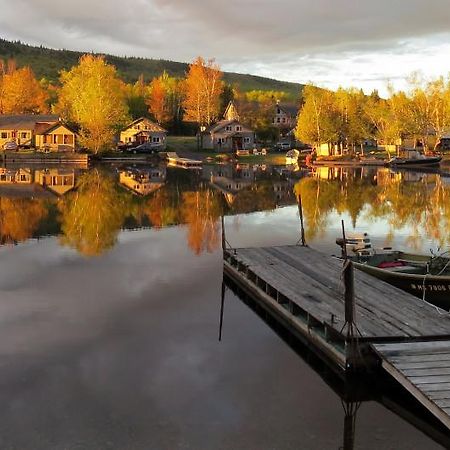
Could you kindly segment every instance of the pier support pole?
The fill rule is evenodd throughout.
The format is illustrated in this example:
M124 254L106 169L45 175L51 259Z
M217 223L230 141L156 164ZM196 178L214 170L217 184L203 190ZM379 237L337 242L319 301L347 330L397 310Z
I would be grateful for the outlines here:
M224 302L225 298L226 286L224 280L222 280L221 291L221 301L220 312L219 329L219 333L218 337L219 343L222 339L223 319L224 315Z
M359 331L356 325L355 318L355 301L354 278L354 269L352 261L348 257L346 247L346 239L344 222L342 219L343 244L344 262L342 274L344 289L345 317L345 323L341 330L341 334L347 326L346 343L346 350L347 368L351 369L353 367L358 364L358 357L359 353L358 342L358 335Z
M300 219L301 233L301 244L304 248L306 245L305 236L304 223L303 216L302 199L300 193L298 196L298 206Z

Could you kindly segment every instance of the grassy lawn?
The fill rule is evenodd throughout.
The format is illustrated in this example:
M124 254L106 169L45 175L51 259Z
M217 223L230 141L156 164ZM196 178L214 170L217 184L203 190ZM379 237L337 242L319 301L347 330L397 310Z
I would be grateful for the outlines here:
M197 152L197 136L167 136L166 141L167 147L167 151L193 151Z

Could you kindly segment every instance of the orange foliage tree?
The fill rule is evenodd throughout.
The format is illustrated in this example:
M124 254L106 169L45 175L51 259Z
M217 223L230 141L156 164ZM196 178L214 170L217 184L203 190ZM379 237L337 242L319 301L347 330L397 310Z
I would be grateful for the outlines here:
M222 79L223 75L218 65L212 60L205 61L202 57L198 57L190 66L185 82L185 98L183 104L185 111L185 119L196 122L200 125L209 125L215 121L219 114L221 96L224 86Z
M160 124L165 123L170 120L170 113L168 109L167 100L167 90L161 77L153 79L150 84L150 95L148 101L149 110L159 125Z
M44 113L48 111L47 101L48 97L47 93L38 81L30 67L24 67L17 70L13 61L6 63L0 61L0 113L3 114Z

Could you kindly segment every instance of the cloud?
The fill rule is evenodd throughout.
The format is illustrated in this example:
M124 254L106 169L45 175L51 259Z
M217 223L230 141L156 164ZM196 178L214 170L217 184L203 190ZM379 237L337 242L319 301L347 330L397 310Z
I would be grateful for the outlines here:
M423 59L436 62L426 49L443 50L450 34L450 11L447 0L409 0L406 6L404 0L379 0L375 2L347 0L277 0L230 0L226 2L210 0L205 4L204 0L97 0L65 0L0 0L0 28L4 37L52 47L188 61L201 54L207 57L215 57L226 69L237 68L242 71L295 81L304 81L310 76L317 80L329 80L329 73L339 71L352 72L349 64L377 72L381 78L392 78L396 59L403 60L408 55L408 67L423 68ZM385 61L390 60L388 67L377 68L377 59ZM309 66L310 71L297 66ZM323 75L317 79L317 70Z

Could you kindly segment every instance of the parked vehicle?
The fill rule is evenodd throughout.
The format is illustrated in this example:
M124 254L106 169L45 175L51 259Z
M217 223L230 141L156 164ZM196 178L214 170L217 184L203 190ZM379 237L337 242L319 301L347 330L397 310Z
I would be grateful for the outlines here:
M8 141L3 145L3 149L7 151L17 151L18 149L18 144L14 141Z
M161 150L162 146L159 144L153 144L149 142L145 142L145 143L135 146L129 146L122 148L122 151L132 153L138 153L151 154L156 153Z
M290 142L278 142L274 147L274 151L278 151L280 152L289 150L293 147L292 146Z

